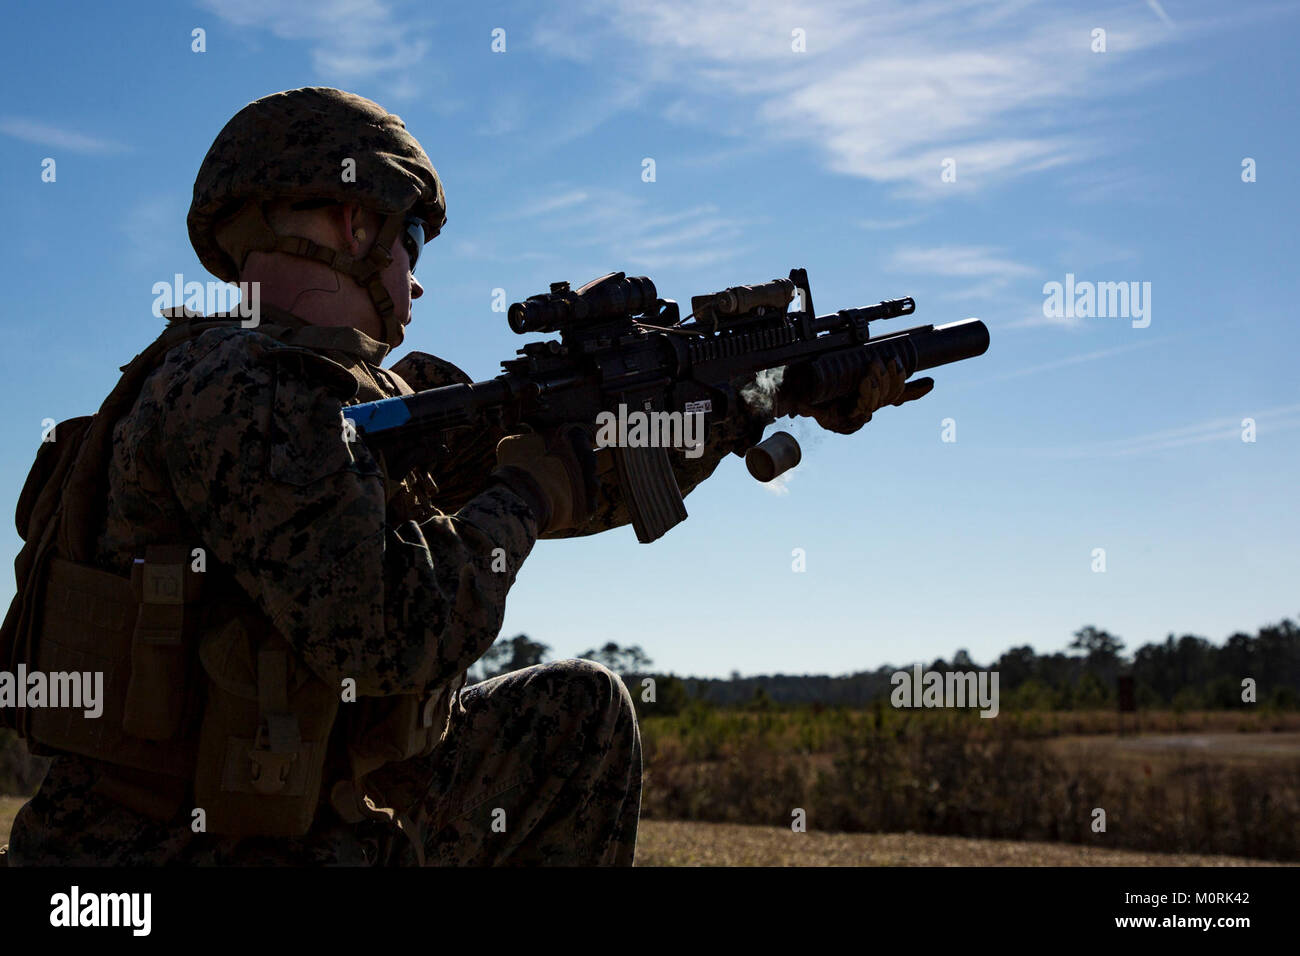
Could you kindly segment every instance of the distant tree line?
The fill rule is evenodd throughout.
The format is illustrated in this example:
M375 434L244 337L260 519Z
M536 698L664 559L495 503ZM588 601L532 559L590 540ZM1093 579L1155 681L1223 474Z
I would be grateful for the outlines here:
M950 662L941 658L923 665L927 671L997 670L1002 708L1056 710L1116 707L1118 676L1133 676L1138 706L1148 709L1200 710L1243 707L1243 679L1253 679L1257 703L1284 709L1300 708L1300 626L1286 619L1261 628L1256 634L1234 633L1221 646L1197 635L1168 636L1165 641L1143 645L1127 656L1122 639L1090 624L1075 632L1066 653L1037 654L1030 645L1013 647L989 664L975 663L964 648L956 651ZM612 641L577 656L604 664L623 677L641 713L671 714L694 700L723 707L817 704L829 706L863 707L890 695L892 675L913 665L889 666L842 676L777 674L745 677L734 671L729 679L685 678L653 673L651 660L639 646L622 647ZM551 648L521 635L499 639L470 674L475 681L545 661ZM654 703L643 700L653 692Z

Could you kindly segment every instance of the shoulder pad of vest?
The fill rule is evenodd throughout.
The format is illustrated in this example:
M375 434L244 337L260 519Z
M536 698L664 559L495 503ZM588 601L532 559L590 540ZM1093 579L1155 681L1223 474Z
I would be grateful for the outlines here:
M392 365L390 370L399 376L417 391L431 389L460 384L469 384L473 381L469 375L452 363L427 353L414 350Z
M204 314L182 305L170 308L165 308L160 310L159 315L171 322L173 322L203 318Z
M323 385L334 395L345 400L355 397L358 391L358 383L352 372L342 365L310 349L286 345L268 350L266 357L278 365L291 368L307 381Z

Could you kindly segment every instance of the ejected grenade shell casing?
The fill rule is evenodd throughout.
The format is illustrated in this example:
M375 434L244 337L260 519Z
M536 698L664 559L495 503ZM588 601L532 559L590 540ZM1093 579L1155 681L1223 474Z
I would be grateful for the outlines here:
M778 431L746 452L745 459L747 467L752 476L761 482L768 482L799 464L801 460L801 449L795 438L785 431Z

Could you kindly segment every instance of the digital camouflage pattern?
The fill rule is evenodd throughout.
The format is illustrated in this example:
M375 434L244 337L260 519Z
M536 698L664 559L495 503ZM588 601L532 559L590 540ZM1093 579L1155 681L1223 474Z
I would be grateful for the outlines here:
M426 865L632 865L634 857L641 791L641 745L632 701L622 681L604 666L588 661L570 660L521 669L462 690L444 750L429 761L406 761L385 767L374 775L373 783L395 802L421 807ZM417 863L410 841L392 840L390 862L403 866Z
M311 831L301 839L225 838L191 832L189 810L165 825L140 816L95 791L99 766L83 757L57 756L41 789L13 822L10 864L152 865L167 863L418 863L632 863L640 792L640 742L631 701L619 678L597 664L573 661L530 668L461 690L467 669L488 649L500 630L507 593L537 537L537 523L524 501L492 478L498 434L453 435L433 475L419 467L385 486L382 463L359 441L344 442L340 426L343 405L469 379L457 367L434 357L413 352L387 372L378 366L388 349L352 328L321 328L264 305L261 329L216 328L170 351L114 434L107 521L98 547L105 568L124 574L147 543L180 542L206 548L209 575L269 619L316 675L333 684L352 677L360 695L416 694L433 698L446 728L433 752L387 765L367 779L390 809L421 827L418 848L385 819L347 824L323 801ZM746 447L763 424L756 419L712 433L700 459L673 458L684 493L709 475L727 452ZM595 533L629 521L615 486L603 482L600 510L586 527L559 536ZM505 555L505 570L493 570L493 550Z
M246 201L277 199L328 199L340 202L354 202L383 215L410 212L427 222L426 240L436 236L446 221L446 201L441 182L426 153L397 116L370 100L341 90L320 87L291 90L267 96L246 105L226 125L213 142L198 172L187 222L191 242L204 267L223 280L236 282L238 267L216 241L216 225ZM355 163L354 176L344 177L346 159Z
M423 865L631 865L634 859L641 786L641 745L632 702L619 677L595 662L569 660L522 669L463 689L457 696L447 739L428 757L388 765L373 775L372 785L387 801L405 809L423 828ZM232 840L191 833L187 819L171 824L157 824L94 792L95 769L89 760L56 758L40 791L14 819L9 865L143 866L176 863L199 865L419 865L413 844L389 825L370 820L349 826L324 807L307 837L287 839L251 838Z

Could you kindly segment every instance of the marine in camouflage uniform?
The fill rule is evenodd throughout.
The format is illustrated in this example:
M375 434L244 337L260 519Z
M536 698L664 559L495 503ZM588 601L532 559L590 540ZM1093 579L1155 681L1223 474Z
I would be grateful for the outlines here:
M340 403L332 382L302 358L301 347L373 377L374 389L351 400L364 401L469 379L452 364L415 352L386 372L378 364L388 349L352 329L314 327L264 305L263 326L292 326L297 331L277 340L263 330L214 330L170 352L116 432L108 520L99 552L122 574L146 543L181 536L206 548L210 567L225 567L316 672L333 684L352 677L363 696L447 688L447 737L431 755L385 767L370 782L395 805L427 817L426 861L443 863L548 862L632 863L639 806L641 751L632 702L618 677L596 663L579 661L540 665L452 693L499 633L506 594L538 537L538 524L524 499L503 485L489 487L499 435L482 432L452 442L446 492L425 472L413 472L386 509L379 464L359 441L349 446L339 440ZM40 791L15 820L10 851L13 864L103 864L299 862L360 863L390 858L413 862L412 848L379 823L344 824L323 807L319 827L302 839L224 839L191 832L188 822L158 824L95 792L94 761L68 755L56 758ZM704 457L684 461L679 474L687 490L711 471L733 443L719 430ZM604 530L629 521L616 489L604 483L600 508L585 531ZM505 573L490 570L494 548L505 549ZM504 810L505 832L493 831L493 810Z
M607 449L593 456L602 480L566 527L556 527L546 485L499 464L500 432L452 433L433 473L418 459L400 478L363 443L339 435L345 405L470 380L459 368L433 356L413 352L385 371L379 364L402 336L396 317L384 311L374 263L281 243L356 278L376 306L386 343L350 327L324 327L264 303L258 328L215 327L169 350L113 433L106 520L96 548L100 567L125 575L147 544L178 541L205 548L209 575L234 612L257 614L291 645L297 664L334 687L353 680L360 702L407 694L420 697L442 731L428 751L387 761L365 777L368 814L341 814L324 792L310 831L302 837L221 836L192 831L189 806L163 822L126 807L101 785L110 768L87 756L58 755L37 795L17 814L9 848L10 865L293 864L632 864L642 783L640 739L632 702L620 679L601 665L579 660L536 666L464 688L466 673L499 634L507 593L537 539L595 533L629 523ZM369 207L390 218L422 206L435 236L446 204L429 160L395 119L371 102L333 90L300 90L249 104L233 155L229 126L216 141L196 184L190 231L204 264L229 281L240 273L228 247L275 249L265 235L218 243L211 239L218 206L229 222L231 199L272 195L341 201L348 195L332 182L342 158L358 158L358 183L370 183ZM766 418L750 414L711 431L703 456L672 456L684 495L710 475L724 456L760 441ZM806 410L834 430L854 431L871 412L861 407ZM871 379L870 407L897 396L901 382L893 371ZM346 733L360 703L343 703L334 736ZM367 167L367 150L385 153L389 168ZM372 194L384 174L397 183L386 195ZM264 150L249 141L282 138ZM336 760L324 779L338 778Z

